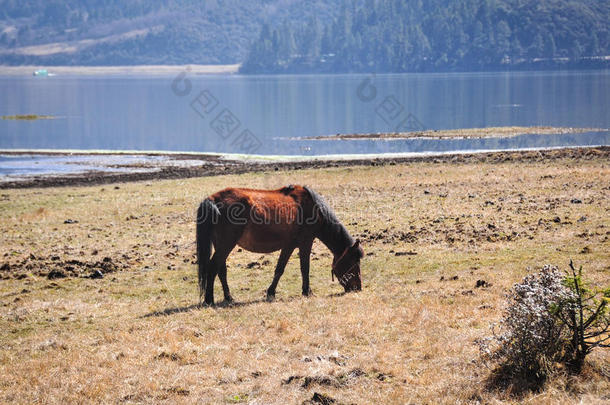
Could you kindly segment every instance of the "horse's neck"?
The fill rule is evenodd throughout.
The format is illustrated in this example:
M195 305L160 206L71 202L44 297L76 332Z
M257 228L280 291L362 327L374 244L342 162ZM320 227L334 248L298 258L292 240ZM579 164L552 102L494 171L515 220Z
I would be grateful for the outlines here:
M327 247L336 257L342 255L346 249L354 243L353 239L342 224L338 223L334 224L330 223L324 223L317 236Z

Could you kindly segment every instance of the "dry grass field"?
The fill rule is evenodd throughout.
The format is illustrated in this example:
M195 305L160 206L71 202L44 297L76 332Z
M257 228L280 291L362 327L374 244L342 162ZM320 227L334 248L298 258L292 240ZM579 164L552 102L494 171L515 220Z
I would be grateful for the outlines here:
M607 155L590 154L583 157L521 162L481 163L442 163L426 162L285 171L83 187L0 191L0 403L304 403L429 403L608 403L610 399L610 352L601 350L591 354L582 376L558 376L540 391L516 398L486 388L485 381L490 371L480 360L474 340L490 334L490 324L501 317L506 291L528 273L549 262L565 269L570 259L583 266L589 278L599 285L610 282L610 167ZM365 253L363 261L363 291L344 295L338 283L331 281L329 252L319 241L314 244L311 275L312 297L301 298L298 256L294 254L278 287L275 303L263 301L278 254L262 256L236 249L228 260L228 278L237 306L201 309L197 304L194 234L195 206L207 195L226 186L274 188L293 183L310 185L326 198L354 237L360 237ZM476 280L485 280L487 285L476 289ZM223 297L217 280L216 299ZM90 278L99 269L104 278Z

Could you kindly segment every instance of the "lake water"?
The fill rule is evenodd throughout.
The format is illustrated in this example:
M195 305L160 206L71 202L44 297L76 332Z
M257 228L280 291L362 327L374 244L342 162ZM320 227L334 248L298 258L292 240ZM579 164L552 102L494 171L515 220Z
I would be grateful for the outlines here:
M312 154L413 152L523 148L610 144L609 132L562 135L531 135L502 139L462 140L387 140L321 141L301 139L319 135L501 126L531 126L610 127L610 71L580 71L575 72L460 73L444 74L243 76L198 76L187 74L180 77L83 77L0 77L0 115L32 114L51 115L56 119L29 121L0 120L0 149L76 149L151 150L308 155Z

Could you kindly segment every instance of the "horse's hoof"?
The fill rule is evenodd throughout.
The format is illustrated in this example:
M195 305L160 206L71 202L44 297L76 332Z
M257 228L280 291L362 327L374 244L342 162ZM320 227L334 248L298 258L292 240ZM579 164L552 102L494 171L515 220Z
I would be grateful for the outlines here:
M310 290L305 292L302 292L302 294L304 297L308 297L313 296L313 292Z
M226 299L220 304L219 305L223 307L230 307L234 305L234 301L231 297L230 299Z
M267 302L271 302L275 301L275 295L273 295L267 294L266 299Z

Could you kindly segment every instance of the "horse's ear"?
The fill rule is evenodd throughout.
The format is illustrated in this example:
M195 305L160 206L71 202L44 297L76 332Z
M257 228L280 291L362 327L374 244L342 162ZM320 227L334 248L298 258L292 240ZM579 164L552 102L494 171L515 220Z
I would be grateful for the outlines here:
M354 244L353 243L352 249L355 249L358 253L358 254L361 259L364 255L363 249L360 246L360 240L358 239L357 238Z

